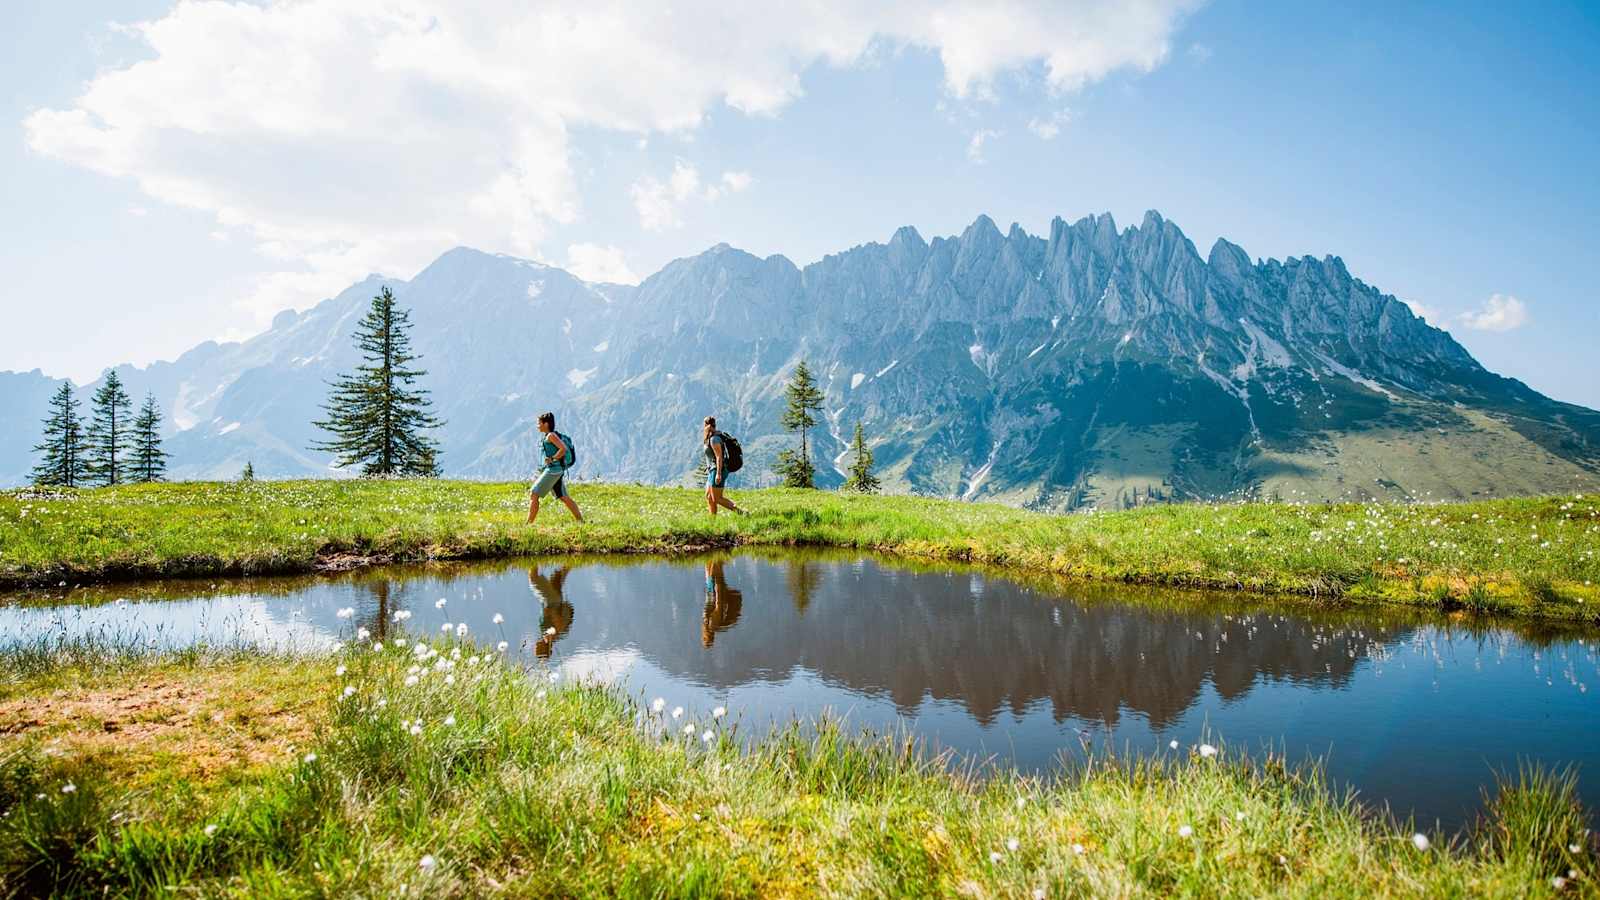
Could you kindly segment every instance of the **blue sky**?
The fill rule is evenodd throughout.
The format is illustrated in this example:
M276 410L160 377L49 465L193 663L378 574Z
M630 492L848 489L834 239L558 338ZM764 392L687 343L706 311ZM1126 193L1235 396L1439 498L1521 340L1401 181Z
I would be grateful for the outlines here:
M406 277L456 242L540 258L590 275L641 276L720 241L805 262L914 224L925 236L958 232L980 213L1044 234L1050 219L1110 211L1126 226L1152 207L1181 225L1202 254L1223 235L1256 257L1339 254L1357 276L1424 309L1488 366L1558 398L1600 408L1590 346L1600 337L1589 244L1600 227L1600 6L1568 4L1305 4L1160 2L1136 18L1121 4L1067 4L1027 27L963 14L956 2L912 5L898 20L756 21L653 22L624 10L548 50L550 69L525 68L539 24L497 22L504 35L451 35L468 27L418 0L328 0L326 18L276 21L249 8L181 9L159 33L110 26L169 17L172 2L60 3L24 1L1 12L0 263L7 274L0 366L87 379L109 363L170 358L203 339L253 334L284 306L306 307L372 269ZM400 18L402 37L375 50L340 44L340 27ZM401 80L387 61L395 54L426 71Z

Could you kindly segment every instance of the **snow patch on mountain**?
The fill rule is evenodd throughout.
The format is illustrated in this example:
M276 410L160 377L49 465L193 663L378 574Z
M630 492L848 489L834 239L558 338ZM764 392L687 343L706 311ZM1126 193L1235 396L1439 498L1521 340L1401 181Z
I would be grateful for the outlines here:
M866 377L865 373L857 372L852 375L850 385L852 390L857 389L865 379Z
M566 379L575 388L580 388L591 379L598 370L598 367L585 370L571 369L566 373Z

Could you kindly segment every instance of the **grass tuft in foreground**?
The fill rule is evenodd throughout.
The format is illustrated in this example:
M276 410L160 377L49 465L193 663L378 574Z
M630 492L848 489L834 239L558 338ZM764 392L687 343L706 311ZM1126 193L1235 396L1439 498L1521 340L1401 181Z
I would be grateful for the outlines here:
M213 576L306 572L380 562L561 553L665 552L745 545L812 545L875 550L933 560L971 562L1073 577L1301 594L1324 600L1401 603L1457 610L1600 622L1600 497L1578 495L1447 504L1244 504L1159 506L1093 515L1046 515L1002 506L906 497L858 496L803 490L736 491L738 501L755 512L747 517L707 517L699 491L601 484L575 484L590 524L576 525L559 509L547 509L536 529L525 526L525 485L432 480L160 484L45 494L28 491L0 492L0 586L45 588L90 581L166 576Z
M951 773L898 738L849 738L836 723L788 729L748 746L725 717L639 706L607 688L554 682L544 670L526 671L468 643L407 643L403 637L378 650L364 643L330 658L178 664L147 658L114 668L79 668L69 661L44 677L73 696L181 676L195 686L288 668L297 671L282 703L311 703L318 728L223 790L190 783L182 804L24 732L0 742L0 892L139 895L165 893L586 896L1012 896L1534 896L1593 891L1597 860L1569 774L1519 773L1502 786L1481 826L1452 840L1373 820L1331 794L1318 771L1198 752L1165 761L1096 759L1050 781L1007 774L978 781Z

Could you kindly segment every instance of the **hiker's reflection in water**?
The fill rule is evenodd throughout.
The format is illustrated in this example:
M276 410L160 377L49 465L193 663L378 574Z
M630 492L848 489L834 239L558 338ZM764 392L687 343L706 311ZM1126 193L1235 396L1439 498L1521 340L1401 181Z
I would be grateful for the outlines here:
M534 645L535 654L545 660L550 657L555 642L570 630L574 615L574 607L563 598L563 584L571 569L563 566L557 568L548 578L542 575L537 567L531 567L528 572L530 588L541 602L540 633Z
M717 633L730 629L738 620L741 612L742 602L742 592L728 586L724 578L723 561L719 559L705 562L706 580L705 584L706 596L701 636L704 647L710 648Z

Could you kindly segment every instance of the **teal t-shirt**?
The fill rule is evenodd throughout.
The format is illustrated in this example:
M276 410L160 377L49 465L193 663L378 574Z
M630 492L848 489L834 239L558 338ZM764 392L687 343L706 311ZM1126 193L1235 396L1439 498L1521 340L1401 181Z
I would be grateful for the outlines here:
M558 470L563 468L560 457L561 451L551 439L551 435L545 435L542 440L541 447L544 460L544 468L548 470Z

